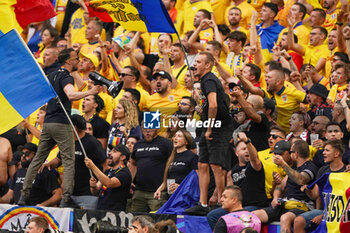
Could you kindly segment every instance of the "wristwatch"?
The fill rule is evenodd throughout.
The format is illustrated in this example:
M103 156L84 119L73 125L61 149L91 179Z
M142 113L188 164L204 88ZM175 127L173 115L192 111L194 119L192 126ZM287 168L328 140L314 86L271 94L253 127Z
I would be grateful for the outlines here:
M251 139L249 137L248 140L244 143L248 144L251 143Z

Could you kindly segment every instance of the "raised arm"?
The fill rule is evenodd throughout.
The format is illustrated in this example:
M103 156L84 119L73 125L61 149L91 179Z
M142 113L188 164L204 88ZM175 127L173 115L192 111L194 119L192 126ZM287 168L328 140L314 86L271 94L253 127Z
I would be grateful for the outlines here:
M294 38L293 25L294 25L296 21L295 18L289 15L288 20L287 18L288 24L288 33L287 37L288 47L292 50L302 55L304 55L303 47L301 45L297 44L294 43Z
M250 163L253 169L257 171L260 171L262 167L262 164L258 156L257 150L256 149L247 137L245 133L241 132L239 132L238 135L239 139L245 142L246 143L249 155Z

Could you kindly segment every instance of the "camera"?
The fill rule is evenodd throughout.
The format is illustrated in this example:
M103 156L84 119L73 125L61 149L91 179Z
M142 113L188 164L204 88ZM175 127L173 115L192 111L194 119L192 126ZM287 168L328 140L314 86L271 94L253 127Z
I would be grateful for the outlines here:
M91 232L94 233L127 233L128 231L128 229L126 228L112 225L110 222L106 221L99 220L90 227Z
M107 79L97 72L90 72L89 77L96 85L106 85L108 91L113 97L114 98L118 95L121 90L123 86L123 81L118 81L120 82L114 81L113 82Z

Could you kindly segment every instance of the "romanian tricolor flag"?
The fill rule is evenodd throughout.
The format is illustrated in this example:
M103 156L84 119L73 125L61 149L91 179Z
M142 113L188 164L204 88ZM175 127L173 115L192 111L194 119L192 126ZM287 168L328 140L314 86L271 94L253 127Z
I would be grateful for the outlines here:
M176 30L170 17L164 5L161 0L94 0L87 3L87 6L91 17L96 16L104 22L115 22L120 24L124 29L129 30L145 32L154 32L175 33Z
M0 33L6 33L12 29L16 28L19 33L21 33L23 29L29 24L33 22L40 22L51 18L56 15L54 8L50 0L0 0Z
M321 198L322 199L324 208L322 220L318 228L313 232L326 233L350 233L350 173L327 173L320 178L308 187L310 188L316 183L318 184Z
M0 114L0 135L15 126L37 109L57 95L41 69L35 61L33 56L28 48L15 29L0 37Z

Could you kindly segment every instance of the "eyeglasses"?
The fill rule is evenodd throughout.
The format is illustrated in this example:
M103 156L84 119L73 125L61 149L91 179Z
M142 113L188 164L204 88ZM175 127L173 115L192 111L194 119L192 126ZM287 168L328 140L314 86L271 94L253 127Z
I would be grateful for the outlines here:
M291 151L293 150L289 151L290 154L297 152L295 151Z
M25 152L20 152L20 154L19 152L20 156L26 155L24 156L27 157L33 152L27 151Z
M271 134L270 133L269 138L272 137L274 139L281 138L282 139L284 138L280 136L275 134Z
M118 76L123 77L129 76L133 76L135 75L124 73L122 73Z
M178 105L189 106L190 104L182 102L179 102Z

